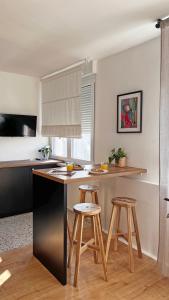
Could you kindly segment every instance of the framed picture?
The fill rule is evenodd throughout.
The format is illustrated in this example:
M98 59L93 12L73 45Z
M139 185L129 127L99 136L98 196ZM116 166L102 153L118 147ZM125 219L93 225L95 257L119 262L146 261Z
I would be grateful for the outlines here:
M141 133L142 131L142 98L143 92L141 91L137 91L132 93L122 94L117 96L117 133Z

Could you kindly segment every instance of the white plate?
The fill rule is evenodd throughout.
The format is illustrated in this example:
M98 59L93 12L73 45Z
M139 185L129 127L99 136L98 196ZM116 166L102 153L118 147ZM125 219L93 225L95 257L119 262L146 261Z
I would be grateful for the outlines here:
M109 172L107 171L109 170L104 170L98 171L90 170L89 174L99 175L103 175Z
M75 174L77 172L73 171L63 171L55 170L51 170L47 172L49 173L47 174L54 175L69 176L71 176Z

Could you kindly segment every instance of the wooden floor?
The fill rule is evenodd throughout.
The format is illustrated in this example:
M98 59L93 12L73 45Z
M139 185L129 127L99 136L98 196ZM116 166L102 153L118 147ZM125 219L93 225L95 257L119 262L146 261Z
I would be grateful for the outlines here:
M73 266L68 272L68 284L64 287L37 261L32 255L32 245L26 247L2 253L0 256L0 299L5 300L40 300L38 299L49 300L72 299L79 300L84 299L88 300L92 299L103 300L107 300L111 299L116 300L131 300L135 299L140 300L152 300L169 299L169 279L163 278L159 273L155 262L149 258L145 257L139 259L135 254L135 273L131 274L128 270L128 264L127 249L124 244L120 244L118 253L111 251L108 263L108 283L103 280L102 264L94 265L93 256L91 252L87 252L82 255L79 278L79 287L75 289L72 285L74 271Z

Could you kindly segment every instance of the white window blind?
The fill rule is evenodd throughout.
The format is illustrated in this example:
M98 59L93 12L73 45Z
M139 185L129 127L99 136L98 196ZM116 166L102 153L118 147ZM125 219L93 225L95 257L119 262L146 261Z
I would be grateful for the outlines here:
M78 67L73 69L59 74L54 76L47 79L42 80L42 135L45 136L68 137L81 137L81 126L80 103L81 79L81 69L82 68Z
M90 85L84 86L81 89L81 128L82 132L81 137L80 139L72 139L71 142L71 154L72 158L81 160L90 161L92 160L93 152L92 154L93 149L92 145L93 141L94 123L94 85L88 84Z
M88 86L83 86L81 89L81 125L83 133L91 133L93 126L93 121L94 107L93 90L94 87L91 85L86 85Z
M59 138L52 138L52 154L55 156L76 160L93 161L93 149L94 127L94 91L95 75L86 78L82 80L81 93L81 110L80 108L81 114L81 138L78 139L74 138L63 139ZM67 140L67 143L64 142Z

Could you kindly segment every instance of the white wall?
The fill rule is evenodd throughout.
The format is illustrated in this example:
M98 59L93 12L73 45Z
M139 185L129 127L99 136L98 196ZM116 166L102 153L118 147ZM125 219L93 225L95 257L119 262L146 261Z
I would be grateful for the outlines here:
M144 180L159 184L158 183L159 174L158 170L159 150L158 144L159 138L159 104L160 82L160 39L155 39L139 46L128 50L119 54L101 60L98 65L98 70L96 90L96 103L95 148L95 157L96 161L100 161L106 159L110 150L115 146L123 146L126 150L128 154L128 163L137 166L148 168L148 174ZM134 91L136 90L143 90L143 129L141 134L116 134L116 117L117 95L120 94Z
M20 75L12 73L0 72L0 113L26 114L31 115L38 115L37 137L0 137L0 161L10 160L29 159L34 158L38 156L37 150L43 145L49 141L47 139L40 136L40 120L39 115L40 107L39 102L40 82L38 78L27 76Z
M106 160L111 149L115 146L120 146L124 147L128 155L128 165L146 168L148 171L147 175L124 178L119 178L112 180L99 182L100 186L99 200L102 207L102 223L105 231L108 230L110 215L112 207L111 202L111 197L119 195L133 197L137 199L137 211L141 240L142 248L145 253L155 258L157 257L158 244L159 216L159 155L159 104L160 82L160 38L145 43L141 45L127 50L118 54L103 59L98 62L98 69L96 85L95 129L95 161L100 162ZM124 93L135 91L136 90L143 90L143 132L140 134L116 134L116 113L117 95ZM69 208L73 203L78 202L79 196L77 193L78 185L69 187ZM121 228L126 228L124 215L122 216Z
M112 195L124 195L134 197L138 200L137 208L138 218L140 228L142 245L144 252L154 257L157 257L158 241L159 201L158 197L159 171L159 105L160 83L160 38L145 43L141 45L127 50L116 55L111 56L99 61L96 88L96 113L95 136L95 160L98 162L105 160L108 156L110 150L115 146L120 146L124 147L128 155L128 165L145 168L148 170L147 175L134 177L130 179L120 178L116 180L115 190L111 189L111 182L109 188L109 194L107 199L101 199L104 203L105 211L104 213L105 217L104 224L106 231L108 227L110 213L110 200ZM117 95L124 93L130 92L143 89L143 132L140 134L116 134L116 115Z

